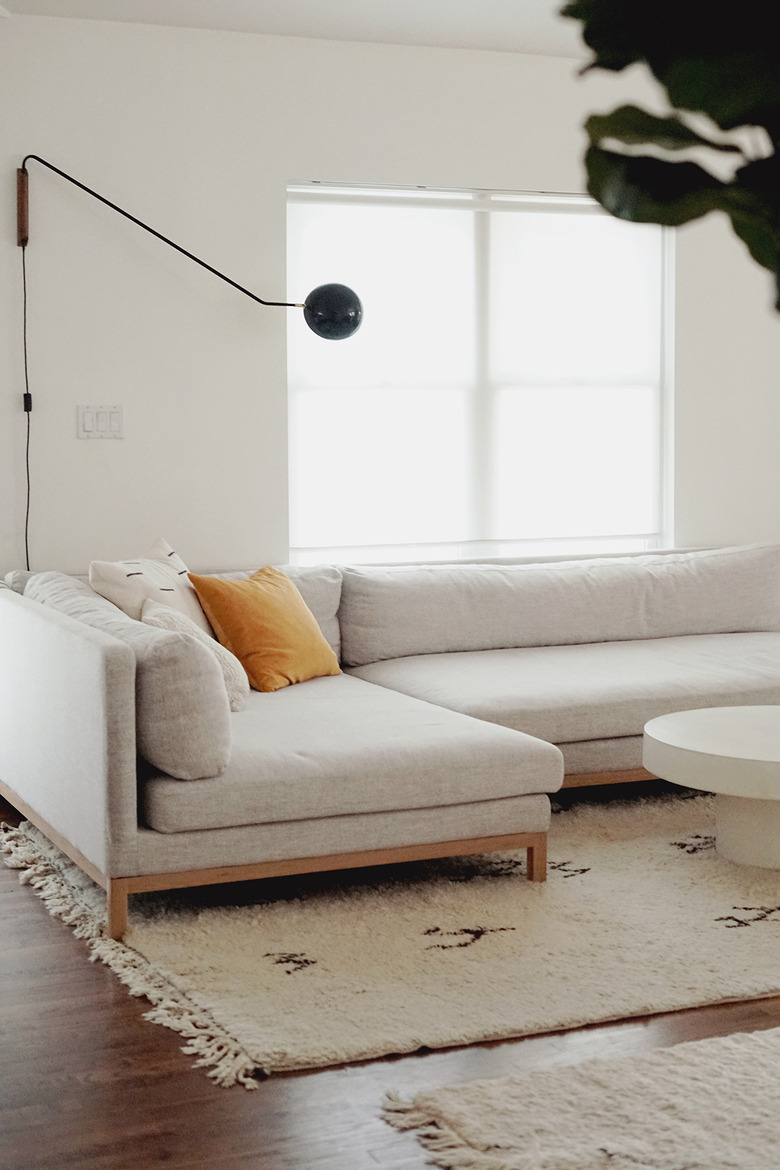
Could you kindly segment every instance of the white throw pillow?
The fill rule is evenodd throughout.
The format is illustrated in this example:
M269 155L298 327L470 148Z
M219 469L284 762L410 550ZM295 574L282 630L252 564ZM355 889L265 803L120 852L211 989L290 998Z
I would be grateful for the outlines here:
M147 598L142 605L141 620L147 625L190 635L205 644L217 659L221 668L230 704L231 711L239 711L244 707L249 691L249 681L245 670L238 658L229 650L209 635L204 633L187 615L166 604Z
M89 568L89 582L94 591L114 604L130 617L140 620L144 600L153 599L185 614L205 633L213 638L213 632L187 575L189 568L165 540L159 538L143 558L114 562L93 561Z

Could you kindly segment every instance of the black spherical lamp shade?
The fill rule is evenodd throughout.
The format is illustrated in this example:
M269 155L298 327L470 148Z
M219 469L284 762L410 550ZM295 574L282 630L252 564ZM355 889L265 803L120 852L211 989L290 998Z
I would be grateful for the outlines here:
M313 332L326 339L342 339L351 336L359 327L362 320L363 310L361 302L353 290L342 284L332 283L316 287L308 296L304 304L304 318Z

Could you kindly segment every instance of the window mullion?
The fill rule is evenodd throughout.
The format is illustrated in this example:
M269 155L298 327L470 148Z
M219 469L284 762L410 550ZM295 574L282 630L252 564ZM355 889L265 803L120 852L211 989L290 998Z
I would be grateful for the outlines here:
M493 476L492 427L493 409L489 350L490 320L490 212L485 206L476 208L474 216L475 304L475 372L471 406L471 510L470 537L472 541L487 541L490 535L493 506Z

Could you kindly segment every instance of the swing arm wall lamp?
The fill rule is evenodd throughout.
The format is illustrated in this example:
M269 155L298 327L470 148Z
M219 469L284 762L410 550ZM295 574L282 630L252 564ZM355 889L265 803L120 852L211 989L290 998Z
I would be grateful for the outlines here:
M311 292L303 303L272 301L261 298L114 203L44 159L34 154L27 154L17 172L17 242L20 247L26 248L29 237L28 161L35 161L102 203L255 301L265 306L302 308L306 322L315 333L326 339L336 340L349 337L357 330L362 320L363 310L358 296L346 285L334 283L319 286Z

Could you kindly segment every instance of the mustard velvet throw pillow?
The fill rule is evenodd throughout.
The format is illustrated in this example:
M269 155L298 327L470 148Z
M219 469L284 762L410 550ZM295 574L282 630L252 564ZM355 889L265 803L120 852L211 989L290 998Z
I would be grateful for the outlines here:
M231 580L189 573L189 577L219 642L240 660L254 689L269 692L309 679L341 673L337 658L295 585L279 570L267 565L247 579Z

